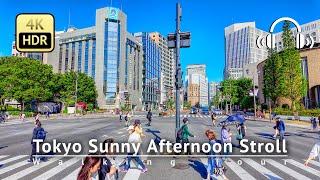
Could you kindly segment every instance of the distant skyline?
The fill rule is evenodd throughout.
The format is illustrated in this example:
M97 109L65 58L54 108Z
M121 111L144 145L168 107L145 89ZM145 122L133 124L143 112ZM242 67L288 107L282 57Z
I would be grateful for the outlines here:
M225 58L224 53L224 28L234 23L248 22L252 21L256 22L256 27L265 31L268 31L271 24L274 20L280 17L287 16L296 20L301 24L320 19L320 2L316 0L283 0L255 1L251 0L243 1L215 1L203 0L193 1L181 0L182 8L182 31L191 31L191 47L187 49L182 49L181 58L184 76L186 75L186 66L189 64L206 64L207 68L207 74L209 81L221 81L223 78L223 71ZM30 0L26 1L16 0L2 0L0 8L0 25L1 29L0 38L0 56L11 55L11 45L14 40L15 22L16 15L20 13L43 12L47 12L51 13L55 16L56 24L56 31L64 30L68 27L69 21L69 11L70 13L70 24L77 28L83 28L95 25L95 13L96 9L109 6L118 7L127 14L128 22L128 31L132 33L137 32L150 32L157 31L164 35L175 31L175 6L176 0L138 0L134 1L126 0L98 0L94 1L90 0L49 0L45 1L39 0Z

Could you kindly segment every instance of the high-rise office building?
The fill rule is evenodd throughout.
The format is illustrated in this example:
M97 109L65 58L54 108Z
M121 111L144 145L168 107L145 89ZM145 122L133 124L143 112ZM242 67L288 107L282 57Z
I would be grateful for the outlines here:
M131 34L127 32L127 15L118 9L111 7L96 9L96 15L95 26L81 29L69 28L67 32L56 33L55 48L53 52L49 53L47 63L53 66L54 71L58 73L64 73L70 71L76 71L85 73L93 78L95 82L98 94L97 102L100 108L111 109L119 108L124 104L130 104L134 109L142 109L142 70L141 66L143 63L143 50L142 46Z
M144 32L138 32L140 33L135 33L134 35L138 41L142 44L144 53L143 56L144 61L143 66L143 90L142 95L143 97L142 102L145 110L152 109L158 109L160 106L160 86L161 80L160 82L161 76L161 57L160 50L158 46L151 38L148 33Z
M259 49L256 44L256 38L259 36L266 35L267 33L255 27L255 22L248 22L244 23L240 23L234 24L225 28L225 61L224 78L230 78L237 79L243 77L246 72L244 72L244 68L247 64L251 64L259 62L267 58L268 55L267 48Z
M213 100L213 99L217 94L219 83L215 82L210 82L209 85L209 102L210 104Z
M256 41L259 36L265 37L269 32L264 31L259 29L255 27L255 22L248 22L244 23L237 23L229 26L225 28L225 61L224 78L233 78L235 79L243 77L247 77L251 78L255 77L255 82L257 82L258 73L257 70L257 65L268 57L267 47L265 46L259 49L257 46ZM315 42L320 42L320 20L316 20L305 24L300 25L301 27L302 33L305 37L312 36ZM275 39L276 50L281 51L283 47L282 37L282 32L277 32L279 33L274 33ZM297 30L294 26L291 30L293 32L293 36L297 35ZM281 27L281 24L277 25Z
M167 99L169 98L173 98L174 85L175 77L175 58L173 49L169 49L167 43L167 39L158 32L153 32L149 34L151 39L157 44L160 50L161 58L161 89L160 104L164 104Z
M193 65L188 65L187 68L186 87L187 85L187 99L191 104L193 106L197 105L202 106L208 106L208 80L206 76L206 65L202 64L195 64Z

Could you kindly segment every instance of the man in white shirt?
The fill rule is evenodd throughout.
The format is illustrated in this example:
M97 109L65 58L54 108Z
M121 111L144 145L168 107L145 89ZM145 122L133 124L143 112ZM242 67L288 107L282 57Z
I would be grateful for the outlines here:
M308 166L309 162L317 157L319 158L319 162L320 160L320 141L316 143L313 147L310 153L308 158L305 162L304 165Z

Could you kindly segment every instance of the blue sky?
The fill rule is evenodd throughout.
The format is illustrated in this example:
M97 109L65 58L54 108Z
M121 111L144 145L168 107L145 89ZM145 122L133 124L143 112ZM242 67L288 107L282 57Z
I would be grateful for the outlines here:
M260 0L255 1L251 0L233 1L224 0L220 1L210 0L180 0L183 9L182 12L183 17L182 26L182 31L191 31L192 35L191 48L183 49L181 58L183 69L187 64L198 63L202 63L207 65L207 69L209 81L217 81L222 80L225 57L224 56L224 28L233 23L255 21L258 28L268 31L271 24L274 20L280 17L287 16L295 19L301 24L303 24L320 18L320 1L314 0ZM1 0L0 5L0 56L11 55L11 44L14 39L15 23L15 18L18 13L47 12L51 13L55 16L56 24L56 30L64 30L68 25L68 15L70 10L71 18L71 24L78 28L82 28L95 25L95 9L111 5L111 0L26 0ZM122 3L122 10L128 15L128 32L134 32L144 31L146 32L157 31L165 35L175 30L175 4L178 0L112 0L113 6L119 7Z

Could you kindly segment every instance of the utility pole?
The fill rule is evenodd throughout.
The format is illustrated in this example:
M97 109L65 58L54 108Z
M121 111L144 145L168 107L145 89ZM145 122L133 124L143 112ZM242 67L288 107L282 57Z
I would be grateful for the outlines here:
M253 72L253 91L254 105L254 120L256 120L256 102L255 89L255 76Z
M77 112L77 102L78 96L77 98L78 90L78 72L76 72L76 80L75 85L76 83L75 87L76 85L75 90L75 115Z
M176 66L175 83L175 87L176 93L175 91L176 111L176 128L175 126L176 133L180 127L180 90L182 87L182 73L180 59L180 48L185 48L190 47L190 36L191 36L190 32L180 32L181 15L182 17L181 12L182 10L179 2L176 5L176 28L175 33L172 33L168 34L168 48L173 49L175 49L176 55Z
M176 30L175 34L176 38L176 75L175 79L176 81L175 85L176 89L176 133L180 127L180 89L182 85L181 74L180 54L180 30L181 12L181 8L180 3L177 3L176 6Z

